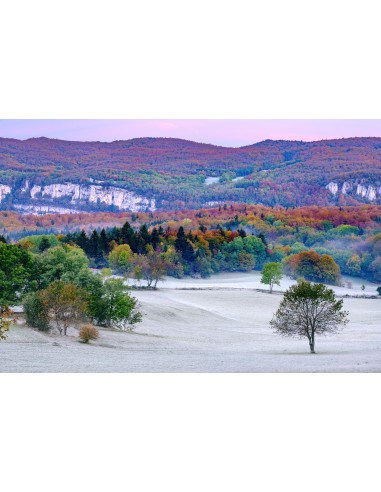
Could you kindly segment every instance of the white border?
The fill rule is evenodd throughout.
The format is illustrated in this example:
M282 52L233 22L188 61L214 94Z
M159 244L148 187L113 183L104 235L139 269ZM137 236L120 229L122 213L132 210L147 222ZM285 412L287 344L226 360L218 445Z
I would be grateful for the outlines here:
M376 1L245 1L129 1L69 0L62 2L17 0L0 4L0 44L1 48L0 109L2 118L379 118L381 114L379 91L379 20ZM380 404L378 375L77 375L0 376L2 404L1 457L1 489L7 491L153 491L279 491L374 491L379 488L378 461Z

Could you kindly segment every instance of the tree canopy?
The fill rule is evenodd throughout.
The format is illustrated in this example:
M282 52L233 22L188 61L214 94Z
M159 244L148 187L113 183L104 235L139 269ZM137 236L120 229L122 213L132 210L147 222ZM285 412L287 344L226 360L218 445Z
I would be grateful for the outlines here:
M296 337L307 337L309 344L311 353L315 353L315 335L321 335L331 333L335 333L348 322L348 312L343 310L343 300L336 300L333 290L321 284L314 284L304 281L295 284L286 291L278 309L270 323L277 333L283 336Z
M0 306L8 305L12 305L18 302L27 292L37 287L37 275L36 264L32 256L18 246L4 243L0 241Z
M314 251L303 251L299 253L292 255L285 259L284 263L286 272L295 278L302 277L308 280L316 282L322 282L334 284L338 284L340 280L341 276L340 268L331 256L326 254L322 255Z
M138 309L138 304L137 299L129 295L129 288L124 283L122 279L114 278L107 278L104 282L100 293L90 305L90 309L89 314L99 325L108 327L113 326L124 330L131 329L134 325L142 320L142 316Z
M264 285L269 285L271 294L274 286L275 285L280 285L280 281L283 277L283 273L282 264L275 262L270 262L265 264L263 270L262 269L261 283L266 284Z

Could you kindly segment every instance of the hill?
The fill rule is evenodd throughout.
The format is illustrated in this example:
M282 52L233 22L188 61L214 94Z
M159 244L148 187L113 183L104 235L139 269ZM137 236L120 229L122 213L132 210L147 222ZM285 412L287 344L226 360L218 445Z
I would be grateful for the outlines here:
M219 202L235 202L290 206L315 205L352 205L362 203L381 203L381 138L353 138L312 142L267 140L256 144L239 148L223 147L170 138L142 138L108 143L102 142L70 142L42 137L25 140L0 138L0 204L2 209L17 209L22 211L59 212L95 210L100 211L152 211L158 209L166 210L212 206Z

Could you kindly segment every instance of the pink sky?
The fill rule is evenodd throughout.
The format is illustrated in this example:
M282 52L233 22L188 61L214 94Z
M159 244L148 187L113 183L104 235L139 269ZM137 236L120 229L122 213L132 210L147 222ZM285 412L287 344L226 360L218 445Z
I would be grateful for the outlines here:
M67 140L90 141L103 141L124 140L140 137L174 137L219 145L236 147L250 144L269 139L302 140L308 141L315 140L361 136L374 136L381 137L381 120L207 120L78 120L0 120L0 137L9 137L23 139L42 136Z

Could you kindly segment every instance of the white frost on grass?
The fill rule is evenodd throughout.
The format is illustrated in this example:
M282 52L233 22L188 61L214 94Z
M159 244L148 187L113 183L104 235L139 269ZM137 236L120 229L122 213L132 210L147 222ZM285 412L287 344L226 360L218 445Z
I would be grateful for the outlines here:
M208 278L191 278L187 277L180 279L176 279L172 277L165 277L164 281L158 283L159 289L219 289L223 288L238 289L255 289L268 290L268 286L260 283L261 273L257 271L246 272L222 273L214 275ZM379 285L354 277L342 276L342 283L346 285L349 280L352 284L352 288L333 286L327 286L334 290L337 295L343 296L347 295L352 296L364 296L368 297L377 295L376 289ZM283 292L296 283L296 281L286 276L281 280L280 286L274 285L274 291L279 292ZM128 284L132 286L136 284L135 279L128 279ZM365 290L360 289L362 285L365 285ZM140 284L145 285L144 280Z
M317 355L310 355L307 340L282 338L271 331L269 322L277 308L282 297L279 293L270 294L255 291L258 280L256 272L247 274L223 274L207 279L168 280L159 291L137 291L133 294L138 298L145 314L143 323L138 324L133 334L114 330L100 329L100 339L87 345L78 342L77 331L72 329L68 338L40 333L24 326L12 327L7 340L0 343L0 372L381 372L381 299L349 298L344 300L344 306L350 313L350 322L344 330L335 335L317 338L316 345ZM185 287L198 290L180 290ZM289 280L284 280L283 289Z

